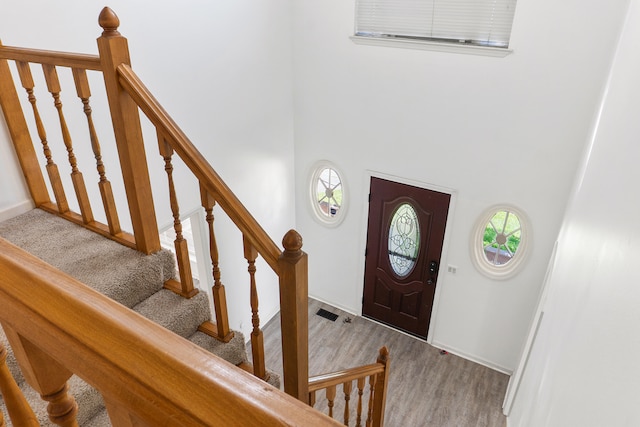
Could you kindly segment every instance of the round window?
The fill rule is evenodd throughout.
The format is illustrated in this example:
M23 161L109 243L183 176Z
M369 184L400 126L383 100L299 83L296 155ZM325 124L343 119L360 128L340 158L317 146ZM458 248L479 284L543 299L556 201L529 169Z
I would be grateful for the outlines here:
M472 234L472 258L479 271L488 277L499 279L506 279L516 274L523 264L530 245L530 238L528 234L528 221L523 212L513 206L499 205L487 210L479 219Z
M342 175L335 166L328 162L322 161L314 166L312 175L310 192L312 208L316 218L325 225L334 226L338 225L344 217L346 204L346 193Z

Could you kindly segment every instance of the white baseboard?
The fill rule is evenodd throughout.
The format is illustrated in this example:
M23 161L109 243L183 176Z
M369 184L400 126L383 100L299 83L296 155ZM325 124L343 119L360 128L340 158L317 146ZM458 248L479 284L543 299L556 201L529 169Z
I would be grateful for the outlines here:
M349 314L356 316L361 316L361 314L355 312L353 309L345 307L341 305L334 302L329 302L324 299L313 295L309 295L309 298L312 299L316 300L325 304L327 304L337 308Z
M431 344L435 347L445 350L450 353L479 364L508 375L512 375L513 370L505 367L483 359L479 357L465 352L434 340Z
M30 200L26 200L12 206L0 209L0 222L4 221L17 216L28 211L33 209L35 204Z

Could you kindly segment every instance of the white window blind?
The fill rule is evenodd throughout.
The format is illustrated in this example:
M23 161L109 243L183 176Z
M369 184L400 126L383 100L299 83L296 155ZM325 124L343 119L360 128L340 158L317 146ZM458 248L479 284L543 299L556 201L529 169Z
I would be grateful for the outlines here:
M509 44L509 40L515 8L516 0L357 0L355 36L421 39L428 40L507 48Z

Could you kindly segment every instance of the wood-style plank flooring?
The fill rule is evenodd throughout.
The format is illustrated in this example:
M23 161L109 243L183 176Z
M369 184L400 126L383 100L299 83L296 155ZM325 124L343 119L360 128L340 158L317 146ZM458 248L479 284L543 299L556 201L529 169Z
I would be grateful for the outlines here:
M385 427L424 427L428 426L447 427L504 427L506 423L501 407L508 380L507 375L450 354L441 355L439 350L424 342L360 317L356 317L323 303L309 299L309 328L310 376L335 371L375 362L380 347L385 345L390 349L391 361L390 379L385 418ZM268 368L282 375L280 332L279 316L275 316L264 328L266 363ZM340 316L334 323L315 314L320 307ZM344 321L351 317L351 322Z

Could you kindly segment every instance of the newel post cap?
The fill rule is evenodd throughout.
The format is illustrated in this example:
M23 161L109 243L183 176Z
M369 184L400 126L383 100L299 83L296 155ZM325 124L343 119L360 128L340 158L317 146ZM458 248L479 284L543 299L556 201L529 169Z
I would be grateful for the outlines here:
M285 253L291 255L295 255L302 251L301 250L303 243L302 236L295 230L292 229L287 232L283 238L282 243L285 249Z
M389 352L388 347L384 346L379 349L379 354L377 360L378 363L381 363L386 364L386 363L389 359Z
M119 19L115 13L112 9L108 7L104 7L101 12L99 16L98 23L103 29L102 36L107 37L111 37L121 35L117 30L120 24Z

